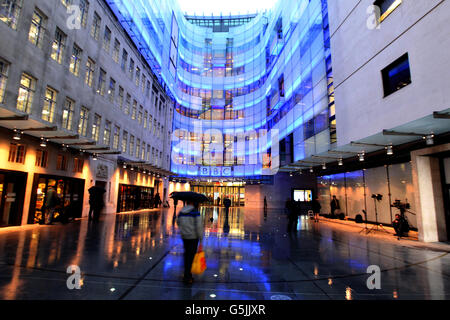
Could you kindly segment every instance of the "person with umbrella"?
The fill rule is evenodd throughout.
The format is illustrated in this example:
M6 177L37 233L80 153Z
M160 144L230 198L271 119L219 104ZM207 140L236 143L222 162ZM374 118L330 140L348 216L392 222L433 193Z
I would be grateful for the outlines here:
M178 192L171 195L172 199L182 200L186 202L186 206L180 211L176 220L182 237L184 248L184 275L183 280L185 284L192 284L193 278L191 270L193 261L198 248L199 243L203 238L203 224L199 209L199 203L205 201L202 195L191 192Z

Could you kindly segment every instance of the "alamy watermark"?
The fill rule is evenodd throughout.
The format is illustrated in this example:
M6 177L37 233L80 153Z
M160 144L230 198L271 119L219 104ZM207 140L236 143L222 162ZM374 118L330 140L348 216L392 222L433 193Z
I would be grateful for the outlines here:
M66 282L67 287L70 291L75 289L80 290L82 286L81 271L80 267L76 265L72 265L67 268L66 274L70 274Z
M80 7L75 5L72 5L67 8L67 11L68 17L66 21L66 25L69 30L80 30L82 26L81 22L82 14Z
M367 287L370 291L375 289L380 290L381 288L381 270L379 266L377 265L370 265L367 269L367 273L371 274L367 280L366 283Z

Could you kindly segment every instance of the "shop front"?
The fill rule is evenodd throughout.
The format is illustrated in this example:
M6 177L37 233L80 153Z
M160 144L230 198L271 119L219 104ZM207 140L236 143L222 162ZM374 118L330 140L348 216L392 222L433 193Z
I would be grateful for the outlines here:
M22 216L26 182L27 174L20 172L0 170L0 227L17 226L21 225Z
M118 213L144 209L150 209L154 207L153 199L154 193L154 188L140 186L120 184L119 189L118 201L117 210Z
M56 190L58 201L59 199L55 218L64 213L74 218L81 218L83 207L83 201L85 184L84 180L66 177L40 174L35 174L34 179L28 223L31 224L41 223L43 220L43 215L46 211L44 206L48 190L52 187Z

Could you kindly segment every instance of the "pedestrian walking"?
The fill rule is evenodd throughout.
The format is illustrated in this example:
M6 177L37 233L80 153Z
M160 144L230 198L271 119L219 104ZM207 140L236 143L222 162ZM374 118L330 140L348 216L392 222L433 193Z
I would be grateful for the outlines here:
M319 218L321 209L321 205L316 196L315 198L312 202L312 208L314 215L314 220L315 222L319 222Z
M184 246L184 275L183 280L185 284L192 284L193 278L191 270L193 261L199 244L203 237L203 225L199 209L199 204L193 201L187 200L187 205L178 213L177 221L183 242Z

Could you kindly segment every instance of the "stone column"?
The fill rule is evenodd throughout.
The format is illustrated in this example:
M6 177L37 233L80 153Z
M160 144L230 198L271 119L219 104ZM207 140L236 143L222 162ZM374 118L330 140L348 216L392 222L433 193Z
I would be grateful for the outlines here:
M447 241L446 221L441 176L441 170L439 162L439 158L431 155L450 149L450 144L438 146L415 151L411 153L413 181L414 187L417 193L416 199L417 217L419 236L420 241L428 242Z

